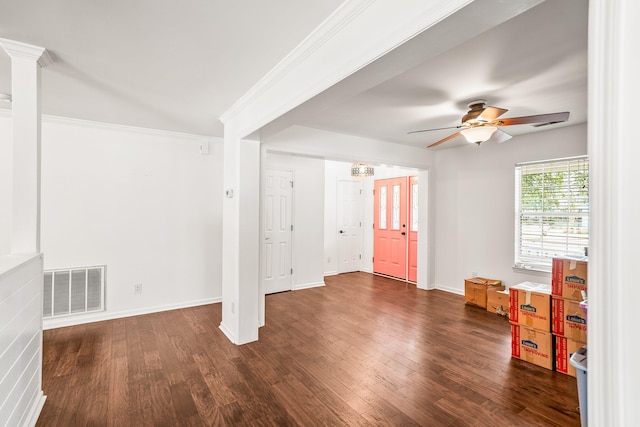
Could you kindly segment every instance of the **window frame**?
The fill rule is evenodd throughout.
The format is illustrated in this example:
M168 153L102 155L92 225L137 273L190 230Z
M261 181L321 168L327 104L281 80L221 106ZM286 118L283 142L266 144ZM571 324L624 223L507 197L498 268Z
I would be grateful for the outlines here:
M589 244L589 219L590 215L589 188L589 160L587 155L578 156L530 162L517 163L515 167L514 252L514 269L548 273L551 272L551 261L553 257L578 257L586 255L586 250ZM563 181L562 185L550 186L543 183L540 188L542 192L537 210L525 210L522 205L523 195L522 182L523 168L525 172L537 169L543 170L545 174L550 173L577 171L573 178L581 172L586 172L586 196L584 190L584 180L581 189L575 181ZM529 220L538 218L540 226L540 248L529 246L529 251L534 252L538 250L545 255L524 254L522 229L524 221L523 217ZM544 191L550 189L576 195L572 198L553 199L563 207L553 210L546 210ZM553 219L566 219L566 232L549 236L545 233L553 227ZM531 232L532 227L529 222L528 240L535 239L536 234ZM575 249L581 245L576 242L585 242L583 253L578 253ZM577 199L578 210L569 209ZM558 249L563 240L566 251ZM570 234L570 229L579 230ZM561 243L552 244L553 239ZM586 237L583 235L586 227ZM578 226L572 225L578 223Z

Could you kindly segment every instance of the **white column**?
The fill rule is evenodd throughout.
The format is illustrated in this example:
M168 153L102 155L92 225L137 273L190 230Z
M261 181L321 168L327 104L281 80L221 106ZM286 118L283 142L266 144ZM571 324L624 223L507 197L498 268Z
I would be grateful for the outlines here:
M223 233L222 286L222 320L220 328L234 344L243 344L258 340L259 316L259 220L260 170L260 142L241 140L234 131L234 126L225 124L224 159Z
M640 300L640 289L638 285L638 243L640 239L640 198L638 194L640 146L636 133L637 106L640 95L640 60L637 54L637 41L640 35L637 19L640 14L640 3L635 0L590 0L589 7L589 111L590 202L591 206L590 235L588 339L588 394L589 424L595 426L636 426L640 417L640 371L637 323L637 307Z
M40 252L40 157L41 153L40 140L41 136L40 121L40 68L53 62L44 48L0 38L0 44L11 58L12 86L13 152L11 214L11 254Z

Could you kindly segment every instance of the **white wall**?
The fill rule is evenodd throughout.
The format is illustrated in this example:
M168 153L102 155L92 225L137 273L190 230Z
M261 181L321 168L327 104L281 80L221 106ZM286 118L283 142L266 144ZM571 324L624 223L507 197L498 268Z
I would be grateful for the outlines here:
M422 169L428 169L435 164L435 153L420 147L411 147L384 141L298 126L292 126L262 142L271 150L316 157L324 159L348 162L361 161L377 165L391 165L399 167Z
M199 145L207 140L203 137L70 120L49 118L44 120L42 134L42 246L45 270L106 264L106 312L97 314L45 322L45 327L110 318L218 301L221 295L221 249L222 143L211 142L209 155L199 155ZM135 283L142 283L142 294L134 294Z
M39 254L30 256L22 255L7 255L0 257L0 368L0 426L15 426L34 425L45 399L42 389L42 258Z
M469 145L462 147L437 151L435 186L435 283L437 288L459 293L464 293L464 279L475 271L479 276L503 280L507 287L524 281L550 282L550 274L531 274L513 270L514 256L515 186L514 167L516 163L581 155L587 154L587 125L577 125L515 137L502 144Z
M292 171L294 179L293 198L293 253L292 266L294 271L293 276L293 289L299 289L324 285L323 255L324 251L324 193L325 189L324 170L324 161L321 159L295 155L267 152L263 164L265 168L279 169Z

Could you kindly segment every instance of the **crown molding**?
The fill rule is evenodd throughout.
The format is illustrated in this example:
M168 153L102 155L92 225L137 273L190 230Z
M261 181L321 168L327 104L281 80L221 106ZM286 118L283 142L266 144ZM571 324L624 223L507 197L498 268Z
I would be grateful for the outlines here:
M12 59L29 59L37 62L42 68L53 63L53 58L45 48L16 41L2 38L0 38L0 45Z
M270 122L320 93L389 52L421 32L465 6L474 0L439 0L427 2L420 0L347 0L229 109L219 117L220 121L226 126L235 121L234 127L241 137L246 137ZM338 57L348 52L346 56Z
M347 0L304 40L218 119L227 127L231 126L240 138L245 138L374 62L436 24L470 5L475 9L486 7L492 10L497 8L501 11L495 19L507 19L543 1L539 0L516 0L506 5L500 0L434 0L427 2L419 0Z
M254 99L264 93L268 87L281 80L302 62L316 51L335 35L338 31L350 23L376 0L348 0L339 7L310 34L271 70L262 78L244 95L218 118L224 123L228 122L238 115Z
M211 144L216 144L223 145L224 139L220 137L193 134L164 130L125 125L99 122L88 120L49 115L42 115L42 122L48 124L57 124L89 128L108 131L114 131L135 133L153 136L164 136L173 137L179 139L193 140L199 142L207 141ZM8 109L0 109L0 118L6 118L10 119L12 116L12 111Z

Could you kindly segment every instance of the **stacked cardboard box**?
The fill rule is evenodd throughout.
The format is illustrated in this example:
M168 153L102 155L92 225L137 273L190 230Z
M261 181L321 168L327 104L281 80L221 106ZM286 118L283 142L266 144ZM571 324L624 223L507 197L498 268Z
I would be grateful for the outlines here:
M512 356L551 370L554 368L554 337L551 332L551 285L529 282L525 282L509 288L510 300L509 319L511 323L512 347Z
M509 304L509 290L500 289L500 287L492 287L487 289L487 311L498 314L502 316L508 317L510 305Z
M587 340L587 331L586 316L580 304L583 298L582 292L587 290L587 259L554 258L552 273L552 332L555 337L556 345L555 367L557 371L576 377L575 369L569 362L571 354L586 344Z
M465 279L465 302L468 304L475 305L487 309L487 290L490 289L505 290L501 280L496 280L477 277Z

